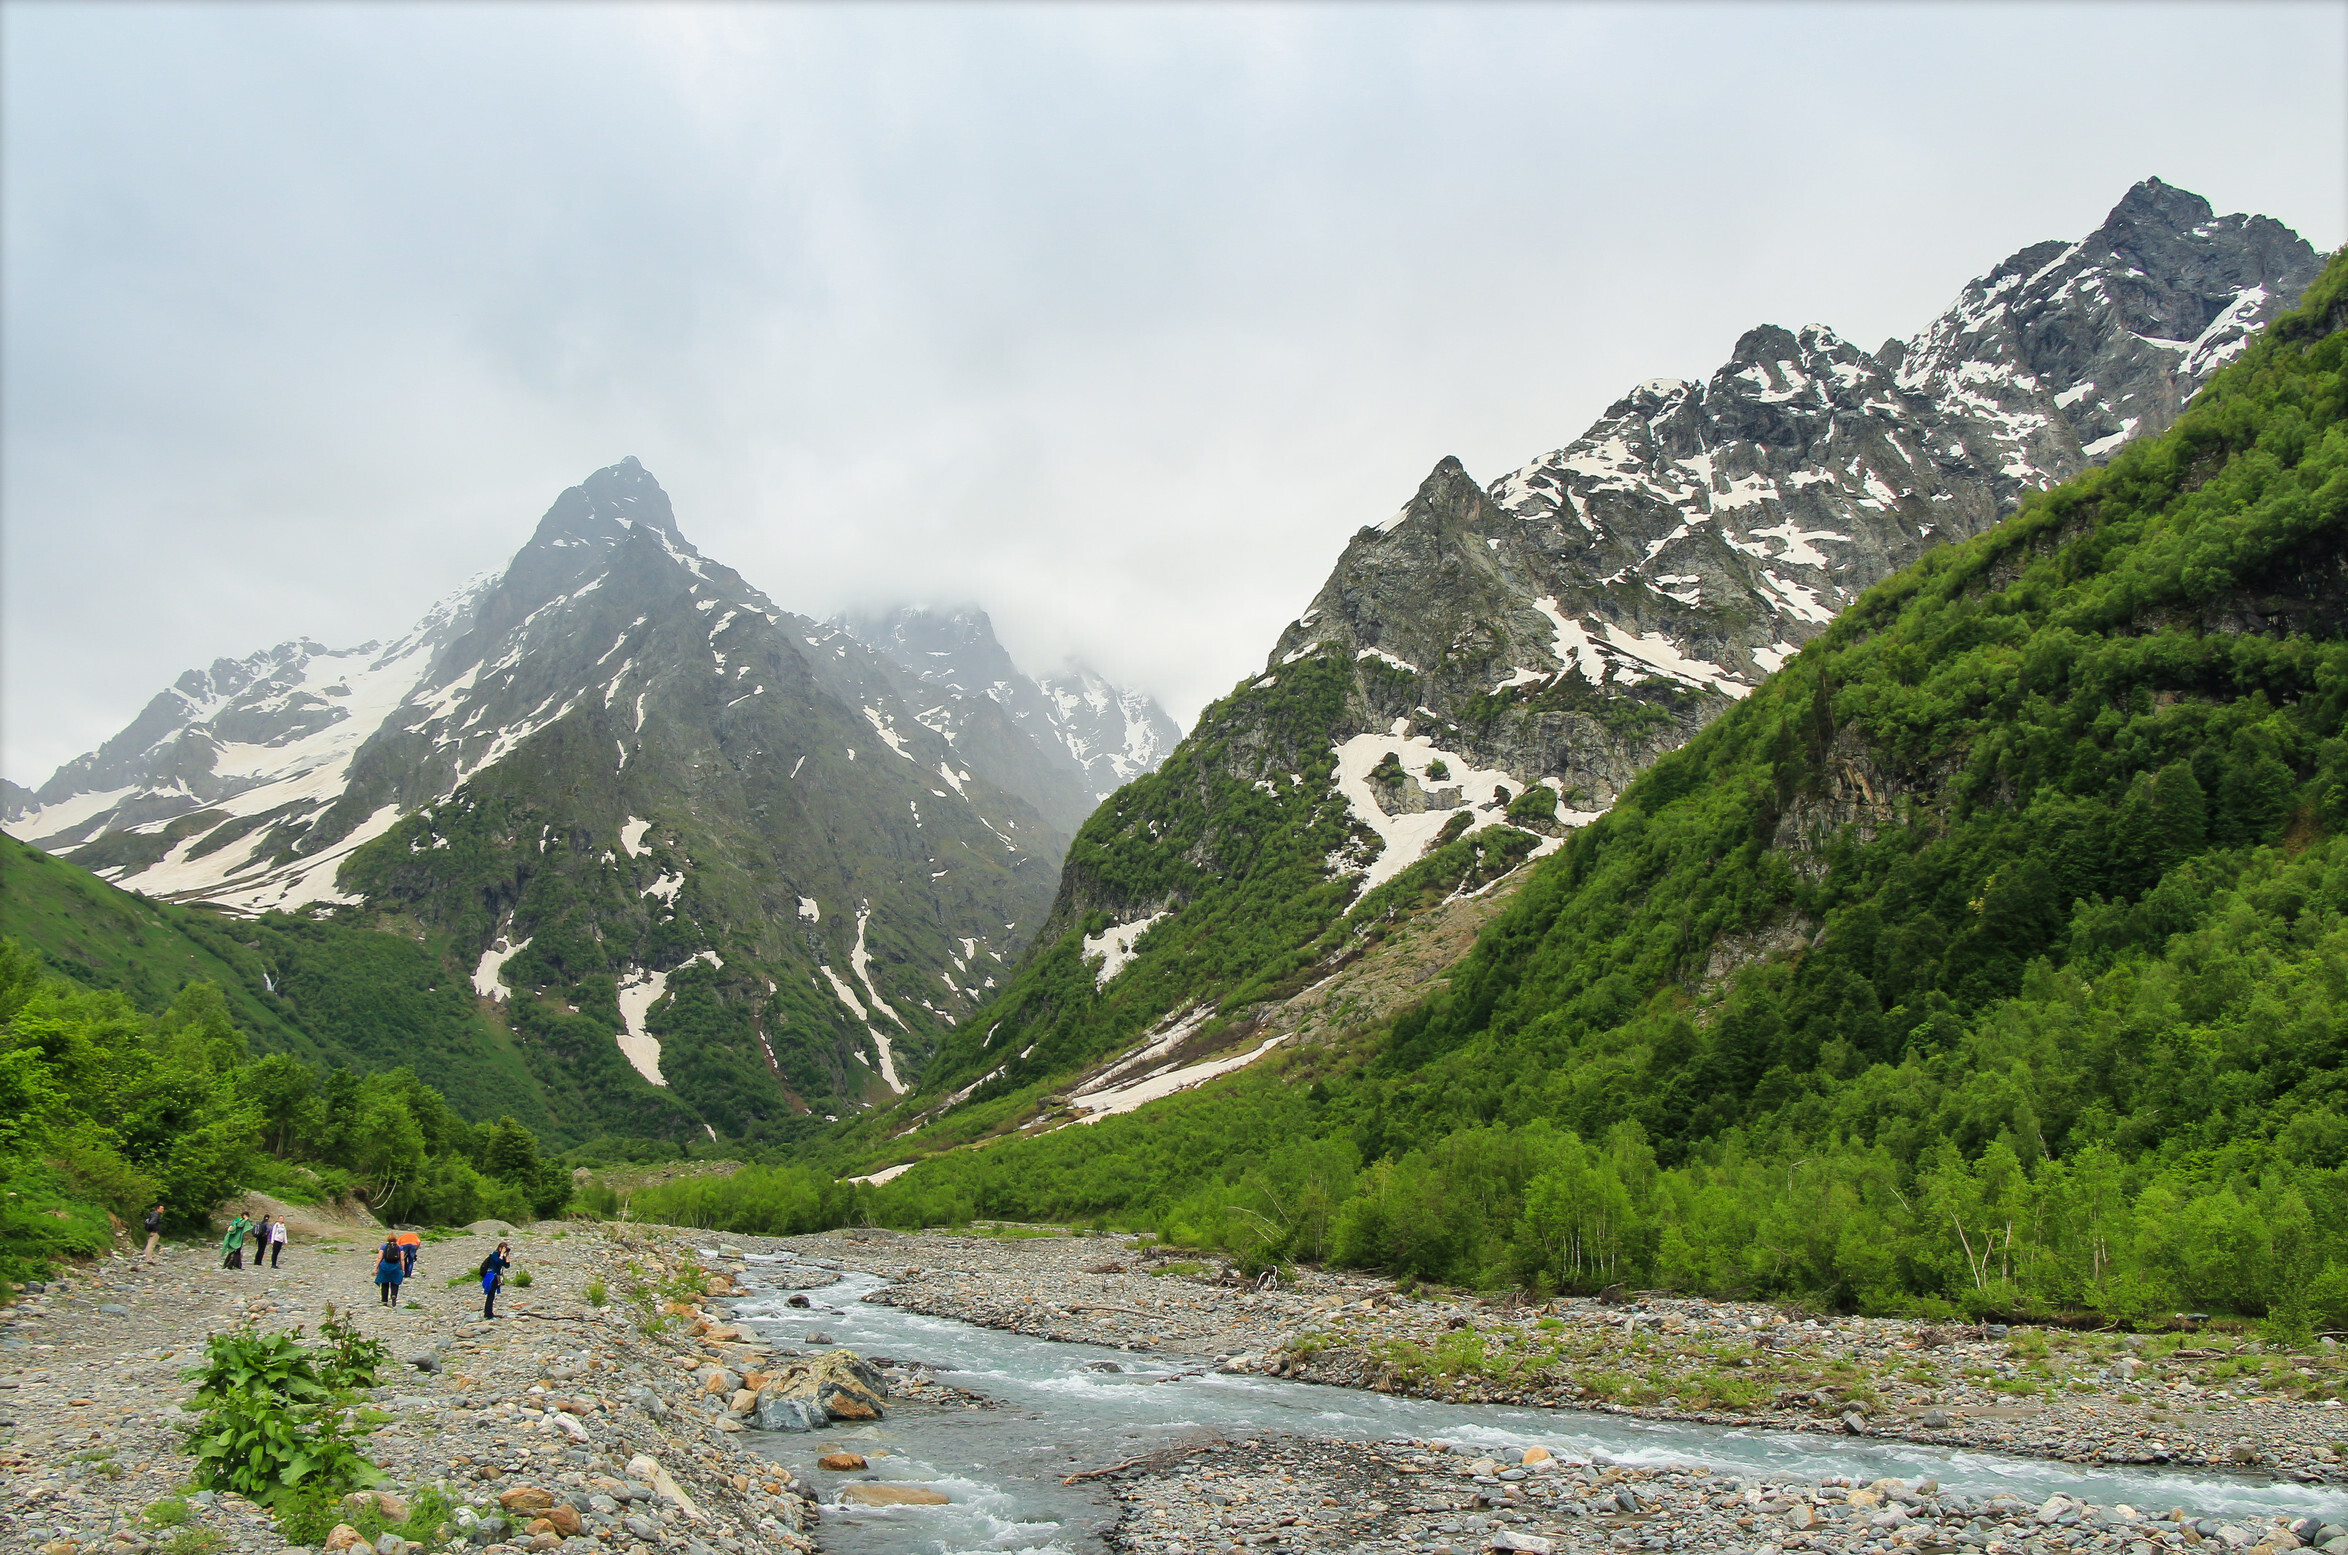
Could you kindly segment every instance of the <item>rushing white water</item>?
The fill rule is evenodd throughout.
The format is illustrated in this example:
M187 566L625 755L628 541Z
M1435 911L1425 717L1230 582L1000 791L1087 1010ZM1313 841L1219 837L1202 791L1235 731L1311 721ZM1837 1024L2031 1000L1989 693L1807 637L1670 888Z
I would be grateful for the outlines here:
M948 1506L825 1511L823 1542L830 1551L939 1554L1092 1551L1117 1514L1105 1488L1062 1486L1065 1474L1122 1461L1174 1440L1296 1433L1356 1439L1412 1438L1491 1448L1543 1445L1563 1457L1640 1466L1689 1464L1773 1482L1929 1478L1978 1498L2008 1491L2036 1502L2058 1491L2089 1503L2188 1508L2210 1517L2305 1516L2348 1521L2348 1497L2336 1489L2189 1470L2106 1467L1835 1435L1666 1423L1585 1411L1454 1404L1211 1370L1211 1364L1035 1338L863 1302L886 1281L858 1273L806 1294L815 1305L804 1312L784 1306L784 1292L759 1290L759 1257L752 1257L747 1282L760 1294L736 1306L735 1319L788 1346L817 1331L860 1353L928 1364L953 1384L997 1399L1006 1407L982 1411L899 1408L886 1421L800 1436L752 1433L741 1439L831 1494L847 1479L812 1468L817 1453L836 1445L867 1454L877 1480L929 1485L953 1498Z

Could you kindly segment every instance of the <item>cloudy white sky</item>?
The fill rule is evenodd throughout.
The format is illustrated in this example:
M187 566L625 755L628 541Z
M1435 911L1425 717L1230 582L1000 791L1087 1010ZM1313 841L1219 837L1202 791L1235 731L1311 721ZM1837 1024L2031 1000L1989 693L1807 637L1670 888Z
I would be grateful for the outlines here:
M338 645L396 633L468 574L502 563L564 485L633 453L670 489L687 534L793 608L976 599L1031 670L1075 653L1189 714L1259 662L1358 525L1387 516L1446 453L1486 480L1568 440L1638 379L1709 374L1750 324L1825 321L1866 345L1920 328L1967 279L2031 240L2081 235L2146 174L2285 221L2326 250L2348 238L2348 6L2327 5L1367 6L63 5L0 5L0 589L5 774L26 783L113 732L181 669L304 634Z

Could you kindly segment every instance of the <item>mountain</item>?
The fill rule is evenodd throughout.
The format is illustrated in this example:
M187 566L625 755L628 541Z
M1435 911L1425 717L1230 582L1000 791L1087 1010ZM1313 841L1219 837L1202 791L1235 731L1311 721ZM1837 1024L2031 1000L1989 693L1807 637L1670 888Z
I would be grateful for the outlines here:
M2348 741L2348 253L2222 370L2182 416L1976 537L1934 549L1860 598L1764 683L1627 785L1489 920L1443 990L1373 1030L1287 1049L1265 1067L1129 1117L934 1156L887 1184L867 1211L899 1223L961 1212L1029 1219L1114 1215L1251 1262L1315 1256L1463 1284L1585 1290L1626 1282L1957 1318L2087 1312L2160 1327L2179 1309L2262 1317L2270 1339L2313 1353L2315 1330L2348 1323ZM1118 979L1142 972L1189 906L1158 927Z
M561 494L504 572L466 585L395 643L335 652L305 641L184 675L120 735L11 806L9 832L138 893L251 913L314 907L424 942L518 1047L545 1099L530 1124L563 1137L723 1132L737 1138L891 1097L988 988L1047 911L1073 789L1045 784L1039 750L1000 704L978 697L944 730L925 723L936 688L843 631L791 613L691 546L654 478L629 458Z
M1123 790L1078 833L1051 914L1005 997L947 1043L916 1115L932 1121L948 1099L963 1112L955 1134L1093 1115L1143 1081L1154 1093L1263 1052L1268 1008L1346 967L1418 904L1482 888L1606 813L1628 782L1748 695L1872 585L1939 545L1984 532L2030 493L2066 480L2175 420L2188 398L2312 283L2322 263L2306 244L2266 217L2216 217L2198 197L2151 180L2134 187L2087 239L2033 245L1974 282L1915 338L1866 353L1820 326L1751 329L1708 382L1650 381L1616 403L1582 438L1483 487L1455 459L1442 460L1399 513L1354 535L1313 604L1283 632L1260 674L1211 707L1158 771Z
M1032 797L1040 813L1070 836L1114 790L1155 767L1180 738L1180 729L1149 695L1115 686L1087 668L1074 664L1058 675L1031 679L1020 671L998 641L987 613L974 607L946 610L906 607L891 611L837 616L829 623L884 655L928 690L905 690L912 698L935 701L918 716L962 750L971 749L996 722L981 703L1002 709L1033 748L1002 753L1007 771L1023 767L1021 793Z

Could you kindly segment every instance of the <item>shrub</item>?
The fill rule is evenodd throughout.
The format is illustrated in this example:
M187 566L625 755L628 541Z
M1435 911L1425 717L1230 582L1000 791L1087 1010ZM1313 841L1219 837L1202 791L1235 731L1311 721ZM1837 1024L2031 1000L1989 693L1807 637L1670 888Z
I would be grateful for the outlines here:
M203 1365L185 1373L199 1384L192 1400L201 1410L187 1437L188 1452L198 1460L194 1481L201 1488L232 1491L262 1503L305 1485L342 1489L372 1482L381 1476L346 1439L335 1391L320 1374L320 1354L300 1345L294 1332L261 1333L249 1328L210 1338ZM327 1368L340 1368L339 1359L327 1351Z

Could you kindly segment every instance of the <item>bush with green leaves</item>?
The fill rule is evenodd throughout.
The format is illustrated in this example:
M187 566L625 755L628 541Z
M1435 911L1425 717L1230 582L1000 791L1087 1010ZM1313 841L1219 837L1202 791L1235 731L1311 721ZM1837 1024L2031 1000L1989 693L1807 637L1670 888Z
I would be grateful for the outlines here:
M249 1327L210 1337L203 1364L183 1374L199 1385L190 1402L198 1411L197 1423L187 1432L187 1450L198 1460L194 1480L200 1488L234 1492L265 1503L293 1489L339 1490L377 1482L381 1475L350 1442L342 1420L342 1394L327 1376L342 1376L341 1361L331 1350L322 1354L300 1344L298 1332L262 1332Z

